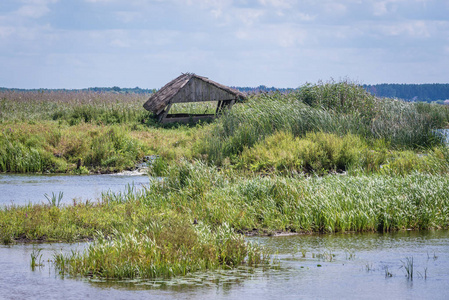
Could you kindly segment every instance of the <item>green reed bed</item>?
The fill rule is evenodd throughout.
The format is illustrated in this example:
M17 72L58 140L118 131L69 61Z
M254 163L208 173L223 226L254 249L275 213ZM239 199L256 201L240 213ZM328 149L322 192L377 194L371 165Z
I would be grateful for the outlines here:
M420 153L409 150L390 150L388 146L382 139L370 144L359 136L351 134L340 136L335 134L319 132L308 132L302 137L295 137L289 132L278 132L253 145L250 149L246 147L238 157L233 158L234 167L241 169L264 173L288 175L301 173L319 175L345 171L354 174L362 173L369 174L374 173L388 175L403 175L415 172L421 172L429 174L447 174L449 170L449 151L447 147L435 147Z
M18 241L45 241L50 242L54 241L71 242L92 239L98 231L105 235L111 235L114 230L122 230L133 221L127 219L134 213L137 220L147 220L141 216L149 211L142 209L137 212L137 206L129 204L106 205L105 203L88 201L84 202L78 202L74 200L73 205L61 206L59 207L50 205L38 204L29 204L25 206L5 206L0 209L0 233L1 241L6 244Z
M242 236L237 234L226 224L212 228L207 225L200 223L195 225L177 218L165 220L155 218L150 221L148 225L140 230L136 230L123 233L116 232L113 238L106 239L101 237L97 239L82 253L73 253L67 256L55 255L56 266L62 271L74 275L121 279L126 278L167 278L199 271L233 268L244 264L251 267L268 263L267 253L259 246L246 242Z
M19 173L34 172L71 172L86 173L90 171L115 171L134 167L137 161L141 159L146 153L148 148L140 141L132 136L130 131L126 126L120 125L101 126L83 123L75 126L63 126L50 122L43 122L32 125L24 123L14 125L0 125L0 172L15 172Z
M267 233L275 231L312 232L379 231L413 229L430 229L447 228L449 224L449 177L445 175L432 175L417 173L403 176L373 175L346 176L330 175L323 177L260 177L244 176L229 169L219 171L200 162L192 164L184 162L176 166L168 167L165 179L152 181L151 188L117 194L105 193L99 203L76 203L66 206L35 205L3 207L0 211L0 236L3 241L26 240L52 240L71 241L94 237L95 231L107 236L114 235L113 231L124 232L136 229L141 230L161 216L173 216L192 225L195 218L201 223L213 227L229 224L235 231L246 232L255 229L261 233Z
M145 123L151 118L151 114L142 108L143 103L148 99L149 94L124 94L108 92L100 93L101 92L85 91L77 92L71 91L0 91L0 123L37 122L52 120L69 124L74 125L84 122L92 122L98 124Z
M244 264L252 266L267 262L267 256L263 249L245 242L243 236L236 233L255 232L262 234L270 234L277 231L286 231L304 233L319 232L372 231L390 231L410 229L437 229L449 227L449 177L445 175L432 175L417 173L403 176L371 175L350 176L330 175L323 177L282 177L278 176L264 177L245 175L229 169L218 170L201 162L189 163L185 161L165 168L165 179L152 180L150 187L138 191L129 189L123 193L105 193L98 202L75 203L61 206L51 205L8 206L0 208L0 239L4 244L20 241L76 241L90 239L95 240L84 252L67 255L55 255L55 263L62 273L74 275L114 278L151 278L181 275L200 270L235 267Z
M269 136L281 131L291 134L296 137L301 137L310 132L322 132L335 134L339 136L350 134L356 135L372 144L382 139L392 149L409 149L428 148L442 143L435 135L433 129L447 127L449 112L448 107L420 104L414 104L392 99L379 99L369 94L362 88L354 84L343 82L341 83L319 83L315 85L306 85L297 92L285 94L278 93L262 94L250 97L245 103L237 105L228 113L217 121L215 126L199 148L200 152L207 156L210 161L220 164L227 159L232 159L241 154L244 149L249 148Z
M241 177L236 174L225 174L212 168L198 163L171 167L165 180L159 183L155 182L154 187L147 191L141 200L145 204L158 209L179 211L210 224L230 223L237 230L250 231L254 228L262 231L283 230L299 232L372 231L382 231L408 229L448 228L449 222L448 212L449 206L449 192L445 187L449 182L448 176L421 174L417 173L401 177L381 175L308 177L290 178L276 176L263 178L257 177Z

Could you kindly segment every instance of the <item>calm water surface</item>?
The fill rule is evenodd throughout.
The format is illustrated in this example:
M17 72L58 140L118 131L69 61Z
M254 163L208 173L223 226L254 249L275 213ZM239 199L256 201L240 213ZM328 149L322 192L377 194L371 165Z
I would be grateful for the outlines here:
M275 253L280 267L267 270L241 268L236 270L200 273L168 280L135 281L103 281L64 277L55 270L51 262L54 253L83 250L86 244L32 244L10 246L0 245L0 299L165 299L362 299L449 299L449 230L418 232L410 231L388 234L354 234L308 235L248 238L253 242L260 243ZM63 203L70 204L74 198L81 200L96 200L105 191L124 192L128 184L139 188L149 183L148 176L108 175L74 176L0 175L0 205L36 203L47 203L44 194L64 192ZM32 252L41 249L43 266L32 270L30 266ZM414 278L410 281L405 275L404 264L412 258L414 263Z
M448 299L449 291L449 231L408 232L392 233L394 234L354 234L310 235L250 238L254 242L260 243L276 252L280 268L268 270L259 269L254 271L243 268L231 271L198 273L170 280L134 281L109 281L105 282L64 277L55 272L51 262L46 261L56 252L68 252L75 249L82 250L86 244L48 244L0 246L0 298L9 299L83 299L87 298L104 299L278 299L440 299ZM30 265L30 253L36 249L42 249L44 266L32 271ZM414 277L411 281L405 277L404 262L412 256L414 261ZM393 277L386 277L387 271Z
M73 199L82 200L95 200L101 198L101 193L109 190L115 192L124 192L128 184L137 188L149 183L149 176L135 175L135 176L123 174L99 175L84 175L80 176L68 175L22 175L0 174L0 206L13 204L20 205L24 205L30 203L49 203L43 194L53 195L52 193L57 195L61 192L63 192L62 204L69 204L73 203Z

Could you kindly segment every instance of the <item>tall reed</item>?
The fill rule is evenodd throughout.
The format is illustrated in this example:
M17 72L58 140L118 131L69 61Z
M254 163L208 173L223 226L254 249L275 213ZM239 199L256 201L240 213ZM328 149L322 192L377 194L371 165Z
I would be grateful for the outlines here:
M249 148L276 132L281 131L288 132L300 137L309 132L321 132L332 133L342 136L348 134L357 135L368 141L383 140L389 144L393 149L415 149L437 145L442 142L433 131L436 127L448 125L448 114L438 114L434 108L427 109L424 105L416 105L392 99L379 99L367 93L362 87L346 82L311 85L307 85L301 88L299 92L285 94L279 93L260 94L249 98L247 102L234 106L233 110L218 120L214 128L204 140L199 151L207 155L210 161L221 164L226 157L231 158L239 155L245 148Z
M268 257L264 250L258 246L245 242L243 236L235 234L229 226L224 224L213 229L209 226L201 223L194 225L175 218L167 220L153 220L145 229L128 232L116 232L113 238L107 239L99 236L95 242L90 245L84 253L74 253L70 256L56 259L56 264L62 271L70 274L108 278L167 278L194 272L222 268L233 268L244 264L252 266L268 262Z
M81 122L92 122L98 124L106 124L141 123L146 121L151 117L151 113L142 108L143 103L148 99L149 94L123 94L108 92L103 92L83 91L79 92L67 91L14 91L2 90L0 93L0 123L11 122L36 122L53 120L64 122L71 125L75 125Z

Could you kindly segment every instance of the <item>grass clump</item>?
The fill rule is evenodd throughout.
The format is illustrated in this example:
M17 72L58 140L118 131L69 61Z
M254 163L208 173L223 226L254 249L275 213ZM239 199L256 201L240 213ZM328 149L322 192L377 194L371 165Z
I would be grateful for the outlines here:
M110 239L99 238L86 249L85 253L74 253L70 256L56 261L58 267L64 266L64 270L70 274L108 278L168 278L197 271L211 270L221 268L232 268L244 264L252 266L268 262L266 254L260 247L245 242L243 236L234 233L232 229L226 224L213 228L201 223L194 225L178 218L171 218L163 220L152 220L148 226L142 229L124 233L119 231Z
M330 171L337 172L345 171L349 167L356 167L360 165L363 153L367 147L366 143L359 137L351 134L339 137L334 134L328 134L321 132L309 132L303 138L295 137L291 133L279 132L268 137L263 141L256 144L253 147L244 149L240 157L239 167L247 168L256 171L263 171L268 172L273 171L286 172L289 174L296 172L312 173L321 175Z

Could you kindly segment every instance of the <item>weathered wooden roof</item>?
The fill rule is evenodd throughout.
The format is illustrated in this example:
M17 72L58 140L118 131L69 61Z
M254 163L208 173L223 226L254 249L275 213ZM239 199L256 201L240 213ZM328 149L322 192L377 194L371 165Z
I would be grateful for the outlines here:
M247 98L245 94L241 92L236 90L220 84L211 80L206 77L199 76L195 74L191 73L185 73L168 83L154 94L153 93L144 105L143 105L145 109L154 113L158 114L163 111L166 106L171 103L172 99L176 97L186 86L190 86L187 84L193 80L200 80L210 85L211 87L216 88L224 92L234 99L242 99ZM195 95L195 91L189 91L187 99L184 101L186 102L207 101L203 99L195 99L200 97L199 95ZM223 99L208 99L209 101L220 100L225 100Z

